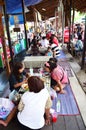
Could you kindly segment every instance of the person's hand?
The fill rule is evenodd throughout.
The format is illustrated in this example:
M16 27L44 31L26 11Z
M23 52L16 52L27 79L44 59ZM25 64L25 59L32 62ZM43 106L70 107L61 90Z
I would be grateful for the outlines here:
M23 83L27 83L28 79L29 78L27 78L23 80Z
M50 125L51 119L50 121L50 116L49 118L45 119L45 123L46 125Z
M29 78L30 76L31 75L27 73L26 76L26 78Z

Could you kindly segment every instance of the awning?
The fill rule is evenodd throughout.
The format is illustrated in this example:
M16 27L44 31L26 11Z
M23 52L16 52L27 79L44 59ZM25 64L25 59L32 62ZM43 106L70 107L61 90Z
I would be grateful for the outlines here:
M22 7L21 0L5 0L6 4L6 10L8 14L17 13L23 12L22 11ZM43 0L24 0L26 6L29 6L37 4Z

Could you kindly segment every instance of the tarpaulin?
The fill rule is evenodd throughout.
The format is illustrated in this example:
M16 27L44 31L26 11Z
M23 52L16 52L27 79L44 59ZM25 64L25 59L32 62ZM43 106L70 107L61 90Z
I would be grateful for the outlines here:
M5 0L6 6L6 10L8 14L17 13L18 13L22 12L22 6L21 1L23 0ZM25 6L29 6L37 4L43 0L24 0Z

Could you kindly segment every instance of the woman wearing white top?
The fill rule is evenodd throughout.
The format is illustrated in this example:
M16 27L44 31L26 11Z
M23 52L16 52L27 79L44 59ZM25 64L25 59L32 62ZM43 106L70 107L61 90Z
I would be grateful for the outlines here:
M42 80L39 77L35 76L31 76L28 80L29 91L28 91L25 93L24 94L21 98L21 100L19 104L18 108L20 112L18 112L18 120L20 123L22 127L22 130L39 130L43 127L45 123L50 123L50 117L49 119L50 115L49 112L52 102L51 104L51 100L47 89L45 87L44 89L44 84ZM46 116L46 121L44 118L44 113ZM22 105L23 106L22 108L24 109L21 109L21 107Z

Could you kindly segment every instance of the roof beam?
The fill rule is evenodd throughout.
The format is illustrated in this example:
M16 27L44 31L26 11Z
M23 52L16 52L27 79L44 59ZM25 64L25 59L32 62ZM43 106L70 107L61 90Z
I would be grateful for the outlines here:
M4 5L4 1L0 1L0 6L3 6Z

